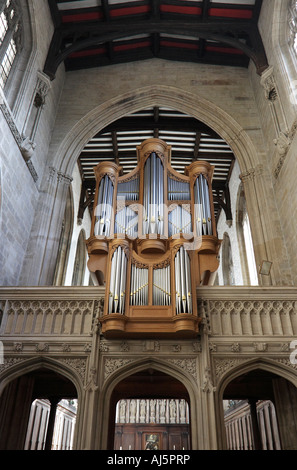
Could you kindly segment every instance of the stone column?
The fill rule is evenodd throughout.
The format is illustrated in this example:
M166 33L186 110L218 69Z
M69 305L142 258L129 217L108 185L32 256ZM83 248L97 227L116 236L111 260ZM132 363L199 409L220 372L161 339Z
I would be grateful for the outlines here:
M44 449L45 450L51 450L55 421L56 415L57 405L61 398L57 397L50 397L49 400L51 405L50 409L50 413L48 423L46 438Z
M53 284L56 262L62 225L67 197L68 187L72 180L70 176L63 174L56 169L51 167L48 171L48 177L44 184L45 189L41 191L38 205L36 211L26 256L20 277L20 283L23 285L32 285L36 286L49 285Z
M200 378L199 378L201 385L201 407L202 411L205 415L202 420L198 415L197 420L204 422L202 431L204 440L202 449L198 447L198 450L218 450L218 435L220 435L219 422L218 415L215 411L215 394L216 390L213 381L213 369L211 363L209 337L210 331L207 319L207 313L205 310L203 300L199 306L200 313L203 319L203 322L200 328L202 329L201 334L201 351ZM197 433L201 432L201 428Z
M281 231L281 223L278 212L275 205L274 192L270 176L263 166L260 165L241 174L240 178L243 182L252 235L256 264L258 270L263 260L267 260L273 262L270 275L258 275L260 285L266 286L271 285L291 285L291 271L286 251L284 248L284 242Z
M279 429L281 445L282 450L297 450L297 389L292 383L282 378L278 378L273 381L273 385L275 402L274 401L275 406Z
M252 427L254 444L254 450L260 450L262 449L261 438L260 434L258 421L257 417L257 413L256 400L249 400L251 416Z
M93 316L92 342L91 346L90 357L88 363L88 368L86 372L87 376L86 383L81 397L80 406L81 411L79 421L76 422L76 437L75 450L100 450L105 450L101 446L101 434L102 424L99 418L98 408L100 407L101 403L99 403L100 395L99 383L100 379L100 364L99 366L101 351L105 351L104 350L100 343L100 326L99 319L102 315L104 307L104 300L103 298L95 302ZM108 428L109 423L107 421L104 425Z

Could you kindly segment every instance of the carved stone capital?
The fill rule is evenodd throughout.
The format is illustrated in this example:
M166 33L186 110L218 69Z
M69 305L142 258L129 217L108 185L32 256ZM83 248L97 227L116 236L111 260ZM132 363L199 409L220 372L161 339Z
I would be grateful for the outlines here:
M278 98L278 95L275 81L273 73L273 66L271 66L264 71L261 76L261 82L260 82L264 89L265 96L268 101L273 102Z
M240 177L241 181L244 183L251 181L253 181L255 176L255 170L256 169L252 168L248 170L245 170L247 171L241 173L239 177Z

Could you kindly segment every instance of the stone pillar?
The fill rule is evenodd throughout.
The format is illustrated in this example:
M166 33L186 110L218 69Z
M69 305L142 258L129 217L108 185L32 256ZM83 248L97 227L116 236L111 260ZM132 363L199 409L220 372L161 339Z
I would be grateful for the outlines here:
M218 450L218 435L220 434L218 414L215 411L215 394L216 390L213 381L213 369L211 363L209 337L210 331L205 310L203 300L200 304L199 309L203 319L201 327L201 351L200 378L199 378L201 385L201 410L204 415L203 419L197 414L197 420L204 423L202 430L199 428L198 432L203 433L203 448L198 448L198 450Z
M262 448L261 439L258 422L257 415L257 411L256 400L249 400L251 416L252 427L254 444L254 450L261 450Z
M40 192L39 203L37 207L26 256L22 269L20 280L22 285L29 285L40 286L53 284L56 262L67 196L68 187L72 180L70 176L63 174L55 168L49 168L47 181L44 184L46 189Z
M51 450L55 421L56 415L57 405L61 398L57 397L50 397L49 400L51 405L50 409L50 413L48 423L46 438L44 449L45 450Z
M94 307L91 352L88 365L87 376L87 381L85 386L83 395L81 396L80 405L82 411L80 414L80 420L76 422L76 432L77 436L75 448L77 450L105 450L102 444L102 424L99 418L98 408L101 404L99 402L100 396L99 385L100 369L99 364L101 351L100 340L100 326L99 319L102 315L104 307L104 299L102 298L101 300L97 301ZM108 428L108 422L106 422L103 427Z
M284 379L280 378L273 381L274 392L275 396L275 406L279 429L282 450L297 450L297 389L293 384Z
M257 271L264 259L273 263L270 275L258 275L259 281L259 285L267 286L272 285L292 285L291 271L287 255L281 230L281 223L278 212L275 205L274 192L270 176L263 166L259 166L242 173L240 177L243 183L253 242Z

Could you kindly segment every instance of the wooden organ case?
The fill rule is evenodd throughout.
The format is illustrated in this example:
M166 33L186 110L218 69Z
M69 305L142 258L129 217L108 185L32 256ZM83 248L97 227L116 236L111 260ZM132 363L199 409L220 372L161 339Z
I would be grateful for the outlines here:
M195 161L185 169L185 175L180 174L171 167L171 147L161 140L153 138L145 141L137 148L138 163L135 169L128 174L120 176L122 168L111 162L101 162L94 169L96 180L96 189L90 239L86 241L89 255L88 267L97 277L100 284L104 284L106 288L103 314L101 318L102 333L106 338L161 337L192 338L198 335L200 319L197 311L196 290L198 286L208 284L210 275L218 269L218 252L220 245L216 233L211 184L214 167L207 162Z

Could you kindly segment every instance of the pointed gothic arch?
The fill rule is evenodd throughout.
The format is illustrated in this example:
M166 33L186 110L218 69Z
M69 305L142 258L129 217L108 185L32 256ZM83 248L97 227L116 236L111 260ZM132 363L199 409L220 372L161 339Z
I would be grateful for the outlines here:
M197 404L201 402L197 397L197 387L195 386L194 379L188 371L181 368L173 362L168 362L151 358L146 358L131 363L130 361L125 365L119 369L115 370L106 381L102 389L101 406L99 413L97 422L101 422L101 429L97 428L98 435L95 439L96 443L96 448L101 449L107 449L111 446L113 438L116 400L114 400L114 392L121 383L133 376L146 371L155 371L163 376L165 380L169 379L171 383L178 384L183 388L184 396L187 395L187 399L190 410L191 433L192 443L199 441L202 443L200 445L203 449L203 435L197 431L200 425L194 418L197 414L202 417L203 412L201 408L197 413ZM101 436L102 441L99 443L99 436ZM109 426L104 425L104 423L109 423ZM133 396L134 389L131 392Z
M224 139L232 149L239 162L242 173L260 164L257 150L248 134L234 118L221 108L203 97L175 87L160 85L154 85L135 90L118 96L98 106L81 118L68 133L58 147L53 165L64 174L72 174L74 166L83 148L92 137L111 123L118 119L147 107L156 106L168 107L190 115L205 123Z
M0 408L1 424L1 429L0 448L3 450L24 450L27 427L32 403L35 398L49 398L53 405L53 419L55 416L55 407L60 400L67 397L77 398L79 404L77 422L81 420L80 411L82 407L83 386L82 381L79 375L75 370L64 365L64 363L45 357L40 356L27 360L21 361L3 371L0 378L0 386L1 404ZM51 439L51 435L48 443L50 445Z
M291 427L290 433L286 433L286 427L290 419L290 414L295 417L295 413L297 401L297 380L293 369L288 365L276 362L262 357L263 358L248 360L244 362L240 361L239 365L229 369L223 375L218 383L216 397L216 412L217 416L219 445L221 449L226 449L226 439L223 406L223 401L227 391L229 399L232 394L235 400L235 395L239 397L246 384L248 384L253 396L245 398L250 398L254 401L262 399L272 399L276 408L280 425L280 431L282 439L282 450L297 448L297 430L294 423ZM242 381L241 390L236 390L236 380ZM290 401L290 406L289 415L286 408ZM265 385L261 391L261 383L265 380ZM288 401L283 404L283 399ZM235 386L232 390L233 383ZM292 433L292 426L294 428Z

